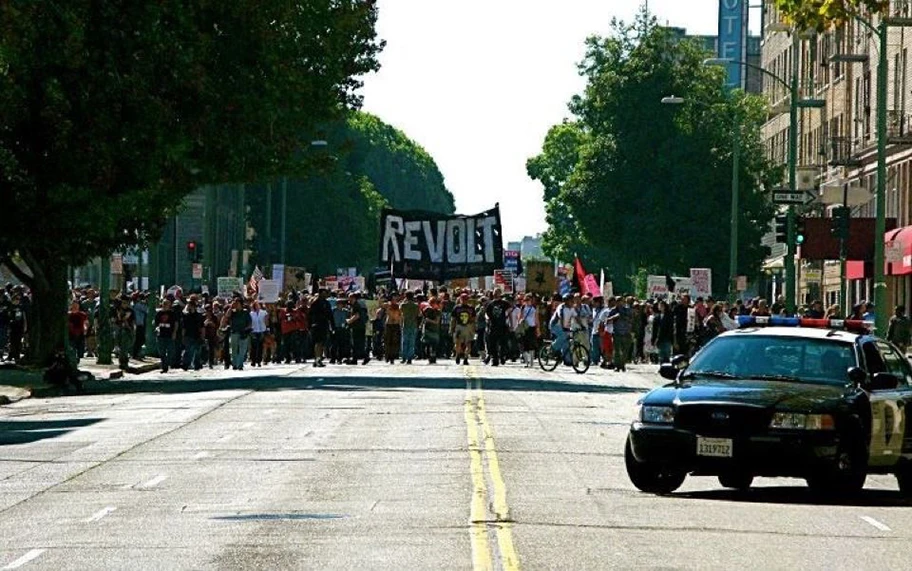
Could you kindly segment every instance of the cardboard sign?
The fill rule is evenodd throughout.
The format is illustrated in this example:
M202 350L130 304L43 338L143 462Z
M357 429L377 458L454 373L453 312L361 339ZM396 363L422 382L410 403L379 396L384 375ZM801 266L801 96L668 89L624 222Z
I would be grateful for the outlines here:
M499 287L505 293L512 294L514 285L513 281L514 275L513 271L504 269L505 270L495 270L493 278L495 286L493 287Z
M312 275L305 270L305 268L290 266L283 266L283 288L287 290L303 291L310 292L312 283ZM278 279L274 274L273 279Z
M239 277L217 277L217 296L221 298L228 298L232 297L234 293L245 293L245 287L244 280Z
M554 273L554 267L550 262L534 261L529 261L524 264L524 268L526 275L526 285L527 291L541 295L550 295L557 291L557 282Z
M262 279L258 284L259 293L258 298L261 302L268 303L277 303L279 299L281 291L281 282L275 279L271 280Z
M648 275L647 278L647 298L656 299L668 299L679 295L688 294L692 294L693 285L690 278L680 277L676 276L671 278L675 283L674 291L670 293L665 276Z
M693 288L691 292L692 297L703 297L704 299L712 295L712 290L711 269L707 268L690 268L690 277Z

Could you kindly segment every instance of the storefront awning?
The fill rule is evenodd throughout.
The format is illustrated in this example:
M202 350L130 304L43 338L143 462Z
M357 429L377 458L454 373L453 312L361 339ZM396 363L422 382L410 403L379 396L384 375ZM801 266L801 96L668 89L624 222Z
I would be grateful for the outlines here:
M865 279L873 276L873 264L862 260L848 260L846 263L846 279L851 280Z
M890 231L885 234L885 275L905 275L912 274L912 226L908 226ZM896 261L890 262L891 258Z

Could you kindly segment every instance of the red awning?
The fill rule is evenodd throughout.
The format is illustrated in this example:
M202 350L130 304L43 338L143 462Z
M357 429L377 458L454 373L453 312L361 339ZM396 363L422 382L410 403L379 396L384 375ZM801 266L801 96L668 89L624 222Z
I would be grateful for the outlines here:
M872 264L866 262L862 260L848 260L846 263L846 279L851 280L866 279L864 278L872 277L873 273Z
M896 248L901 249L902 259L895 262L885 262L885 275L905 275L912 274L912 226L907 226L890 231L885 234L885 258L890 259L890 246L892 242Z

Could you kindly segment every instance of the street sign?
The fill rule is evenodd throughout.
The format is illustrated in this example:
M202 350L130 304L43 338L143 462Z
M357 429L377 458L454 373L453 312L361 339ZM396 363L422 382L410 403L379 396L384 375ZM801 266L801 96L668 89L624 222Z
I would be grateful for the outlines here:
M774 204L783 205L804 205L814 201L816 197L813 193L806 191L800 191L796 192L785 190L774 190L772 196L772 200Z
M112 254L110 266L111 266L111 273L117 275L123 274L123 258L121 254Z
M203 267L201 263L192 263L192 279L198 280L202 279Z
M885 243L885 262L890 263L901 263L903 260L903 248L901 242L894 240Z
M805 277L806 281L811 282L820 282L822 278L822 270L814 268L816 269L809 269L805 270Z

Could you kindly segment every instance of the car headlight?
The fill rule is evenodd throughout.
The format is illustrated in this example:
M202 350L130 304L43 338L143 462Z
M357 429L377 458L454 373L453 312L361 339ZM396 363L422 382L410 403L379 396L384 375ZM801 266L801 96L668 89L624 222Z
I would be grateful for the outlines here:
M835 423L833 417L828 414L809 414L786 412L778 412L774 414L770 424L770 428L779 429L810 430L831 430L835 428Z
M666 424L670 424L674 422L675 416L675 411L673 407L667 406L647 406L645 405L641 407L640 420L645 423Z

